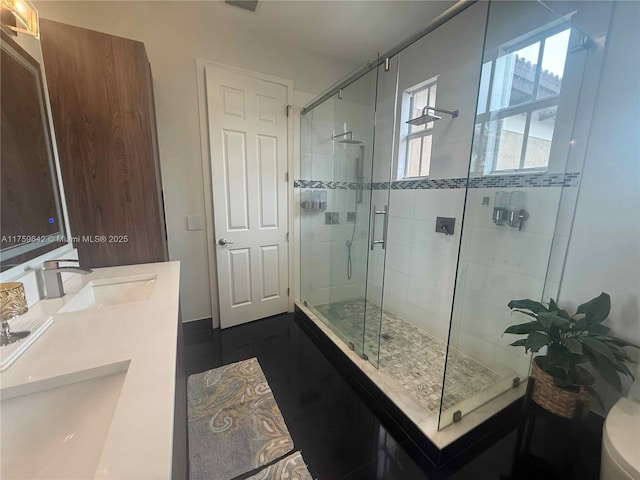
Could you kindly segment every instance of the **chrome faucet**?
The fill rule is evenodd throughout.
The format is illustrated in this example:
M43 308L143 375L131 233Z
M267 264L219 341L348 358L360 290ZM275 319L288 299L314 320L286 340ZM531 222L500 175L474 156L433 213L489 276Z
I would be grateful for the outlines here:
M45 261L43 265L43 274L46 292L46 298L56 298L64 296L64 291L61 273L78 273L84 275L92 273L92 269L86 269L72 266L66 267L60 267L60 262L72 262L79 263L79 261L74 259L59 259L55 260Z

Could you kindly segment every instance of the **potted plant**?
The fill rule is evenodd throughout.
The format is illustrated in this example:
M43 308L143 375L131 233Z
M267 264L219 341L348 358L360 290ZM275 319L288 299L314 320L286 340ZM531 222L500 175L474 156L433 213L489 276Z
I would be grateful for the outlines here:
M512 312L519 312L532 318L530 322L513 325L507 328L504 333L526 336L510 344L524 347L526 351L538 352L542 347L547 347L546 354L535 357L532 368L532 376L534 380L532 395L534 402L553 413L568 418L574 418L577 408L583 408L583 414L587 415L590 396L595 397L602 406L601 400L593 388L594 378L584 365L589 365L606 381L621 393L621 383L619 374L633 376L626 363L631 361L624 348L637 346L609 335L610 328L602 324L610 312L610 296L603 292L599 296L579 306L575 316L560 308L552 298L548 306L530 299L509 301L508 306Z

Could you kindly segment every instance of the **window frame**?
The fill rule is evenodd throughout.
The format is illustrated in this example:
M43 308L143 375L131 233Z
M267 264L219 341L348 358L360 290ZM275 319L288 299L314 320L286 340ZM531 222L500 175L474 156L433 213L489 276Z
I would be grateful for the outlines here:
M543 30L515 43L497 49L494 57L482 64L490 63L491 67L486 97L482 100L485 104L485 111L481 113L476 113L475 128L480 127L476 134L479 138L479 153L486 154L487 140L484 133L492 121L500 121L505 118L521 114L526 114L525 123L518 167L514 169L497 169L498 158L494 155L491 161L490 169L485 163L484 168L484 174L494 174L494 175L523 172L527 173L544 172L548 171L550 158L547 159L547 164L542 167L525 167L526 154L529 140L529 134L532 116L535 111L554 107L558 108L562 91L562 84L558 94L537 99L542 73L542 63L547 39L566 30L570 30L567 52L571 49L571 40L574 32L572 28L563 23ZM530 100L513 106L508 106L495 110L491 110L491 98L493 90L497 60L502 57L532 45L540 42L537 61L532 94Z
M407 132L403 139L404 144L404 163L402 175L400 180L411 180L415 179L428 178L429 174L421 175L423 167L423 157L424 137L431 136L431 145L433 145L433 140L434 122L430 122L424 125L424 129L412 132L413 125L407 125ZM433 92L432 87L437 87L437 75L409 89L405 90L405 94L409 97L407 114L403 121L405 122L413 118L412 116L415 109L415 101L416 97L420 92L427 91L427 106L435 107L437 91ZM419 175L410 177L409 172L410 164L409 160L410 156L409 150L411 141L415 139L420 139L420 147L418 171ZM429 171L430 173L431 154L431 150L429 153Z

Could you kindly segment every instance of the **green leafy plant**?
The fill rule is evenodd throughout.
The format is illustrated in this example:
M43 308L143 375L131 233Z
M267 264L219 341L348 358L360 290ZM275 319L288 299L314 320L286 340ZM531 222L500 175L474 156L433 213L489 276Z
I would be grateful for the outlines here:
M602 404L601 400L592 387L596 379L582 366L589 363L602 378L620 393L622 388L619 373L634 378L626 362L632 362L624 348L637 346L608 334L611 329L601 323L609 316L611 303L609 295L603 292L599 296L579 306L575 316L560 308L552 298L548 306L530 299L509 301L508 306L513 312L519 312L533 318L530 322L509 326L504 333L527 336L512 343L511 346L522 346L527 351L537 352L543 347L547 347L546 356L537 357L538 366L552 376L556 385L567 390L574 390L582 385Z

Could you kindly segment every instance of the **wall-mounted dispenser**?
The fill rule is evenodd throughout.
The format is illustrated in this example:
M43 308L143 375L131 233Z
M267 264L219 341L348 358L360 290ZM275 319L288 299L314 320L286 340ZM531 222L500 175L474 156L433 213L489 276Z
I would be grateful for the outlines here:
M509 225L521 231L524 223L529 217L528 213L525 209L526 197L524 192L520 191L513 191L509 197L509 204L508 208L509 212Z
M508 221L509 213L508 209L510 197L509 193L504 191L498 191L495 195L494 201L493 218L493 222L497 225L504 225Z
M510 193L503 191L499 191L495 193L494 201L494 205L492 217L494 224L499 225L507 225L522 230L523 224L529 217L529 213L525 210L526 200L525 192L521 191L514 191Z
M326 210L327 206L327 190L306 190L302 192L301 205L302 210L308 212L313 213L322 212Z

